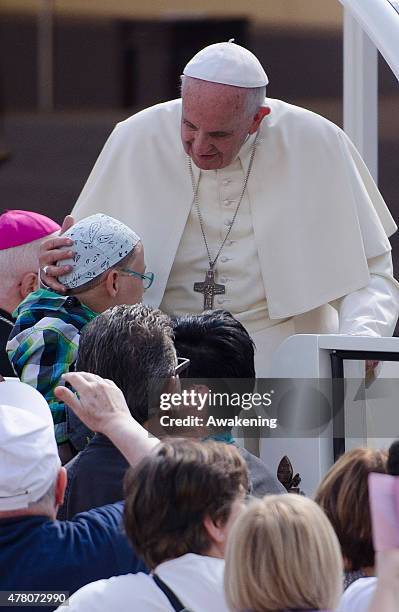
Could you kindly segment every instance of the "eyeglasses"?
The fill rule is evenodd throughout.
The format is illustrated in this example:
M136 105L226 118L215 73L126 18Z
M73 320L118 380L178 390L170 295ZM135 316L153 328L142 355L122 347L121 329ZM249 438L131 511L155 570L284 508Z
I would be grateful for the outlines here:
M189 367L190 363L190 359L181 357L177 357L178 364L175 368L175 376L179 375Z
M137 272L130 269L124 268L120 271L128 275L134 277L142 279L144 291L145 290L146 290L152 285L154 278L154 273L150 272L144 273L146 274L137 273Z

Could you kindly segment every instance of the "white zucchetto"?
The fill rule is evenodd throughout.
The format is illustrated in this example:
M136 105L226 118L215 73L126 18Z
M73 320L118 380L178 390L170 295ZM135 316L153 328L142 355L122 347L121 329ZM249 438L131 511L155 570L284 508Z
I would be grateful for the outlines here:
M254 88L266 86L268 83L268 78L260 62L253 53L241 46L229 41L210 45L198 52L188 63L184 69L183 75L206 81L246 88Z

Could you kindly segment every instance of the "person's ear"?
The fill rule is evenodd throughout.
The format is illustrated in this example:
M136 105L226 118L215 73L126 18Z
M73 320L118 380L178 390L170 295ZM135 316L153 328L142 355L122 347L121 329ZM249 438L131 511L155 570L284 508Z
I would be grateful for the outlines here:
M254 133L258 130L263 119L271 113L271 111L270 107L260 107L258 111L255 115L251 126L249 130L249 134L253 134Z
M57 507L63 504L64 498L67 482L67 473L65 468L61 467L58 473L56 482L55 493L55 503Z
M24 275L21 282L19 286L19 292L21 300L20 301L24 300L30 293L37 290L39 285L38 282L38 274L33 272L29 272Z
M226 532L221 520L214 521L208 514L203 520L203 524L213 545L215 545L219 548L224 546L226 538Z
M167 379L163 387L162 392L163 393L173 394L174 393L180 393L181 389L181 385L179 377L175 375L173 375Z
M118 292L119 288L119 275L117 269L112 269L107 272L107 275L104 283L106 291L111 298L115 298Z

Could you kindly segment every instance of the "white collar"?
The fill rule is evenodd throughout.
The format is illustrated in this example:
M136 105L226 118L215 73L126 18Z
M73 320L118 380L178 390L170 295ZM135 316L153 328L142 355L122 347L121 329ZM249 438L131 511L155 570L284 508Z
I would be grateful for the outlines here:
M209 568L211 566L217 568L224 567L224 559L191 553L188 553L177 558L165 561L160 564L155 568L154 573L159 573L159 571L174 569L177 567L184 567L191 568L195 566L194 572L197 573L199 567Z

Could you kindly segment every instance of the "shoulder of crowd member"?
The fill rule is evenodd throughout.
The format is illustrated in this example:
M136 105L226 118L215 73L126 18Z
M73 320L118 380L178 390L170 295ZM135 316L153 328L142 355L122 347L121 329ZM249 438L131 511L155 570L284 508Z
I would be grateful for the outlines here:
M377 584L377 577L367 577L365 578L360 578L351 584L344 593L341 599L337 612L367 612L368 609Z
M55 339L62 341L63 339L69 343L74 343L78 346L80 329L91 319L81 305L72 311L66 310L64 306L69 298L59 296L54 293L54 298L28 302L24 302L15 313L19 315L10 335L7 347L7 352L11 353L15 361L14 353L18 350L19 355L26 350L24 343L28 340L29 348L28 355L33 351L35 343L48 345L52 345ZM54 334L55 338L50 338L50 334Z
M58 311L63 305L67 297L59 294L50 289L40 288L31 293L20 303L12 314L15 319L16 319L29 313L33 320L37 321L42 316L41 312L51 312Z
M31 294L18 306L13 315L16 319L16 326L23 329L39 323L42 320L60 320L66 323L72 323L80 328L93 318L95 314L82 304L76 296L58 294L52 290L40 289Z
M278 494L287 492L285 488L262 460L248 451L248 450L240 447L239 449L241 454L247 465L251 484L251 494L256 497L260 498L267 494Z
M124 533L122 525L123 503L119 502L80 514L70 521L54 521L42 516L31 516L14 519L3 519L0 532L2 552L0 556L0 583L3 589L13 590L20 589L30 591L66 591L72 594L83 586L91 582L116 575L147 571L132 549Z
M83 585L87 582L118 574L135 573L139 571L146 571L145 567L135 554L128 541L123 528L123 502L118 502L78 514L71 521L55 521L52 527L58 531L59 537L64 540L66 554L70 553L73 557L75 562L91 574L90 580L84 580Z
M69 344L74 343L78 349L79 339L79 330L74 324L69 323L58 317L46 317L31 326L24 326L24 329L16 329L10 337L7 347L7 352L12 352L21 346L24 342L28 341L32 353L34 349L34 343L38 343L41 345L47 345L53 350L54 341L64 341Z
M68 372L76 358L79 342L79 331L74 325L57 318L46 317L31 327L23 330L11 337L7 345L7 354L14 369L21 381L31 385L41 392L49 403L53 413L57 412L57 406L61 404L55 399L53 391L58 384L63 373Z
M129 466L128 462L116 447L104 436L97 434L89 442L85 448L69 462L65 466L68 476L63 505L59 509L57 518L61 520L68 520L78 513L107 504L112 504L123 499L123 477Z
M29 308L22 311L18 317L7 344L7 353L18 375L22 377L23 368L28 364L48 366L45 371L46 380L49 376L49 368L57 365L57 371L51 371L50 379L58 382L60 375L68 370L75 359L78 350L80 330L91 318L81 309L74 313L66 312L62 306L65 299L61 297L60 307L48 309L46 305L42 308ZM46 387L49 381L45 380ZM39 372L35 371L36 377Z
M68 604L68 612L101 612L110 609L114 612L125 612L127 607L138 612L165 612L172 609L168 603L165 596L155 584L150 577L142 573L138 573L134 575L115 576L105 580L98 580L83 587L70 598ZM65 608L59 607L57 612L64 612Z

